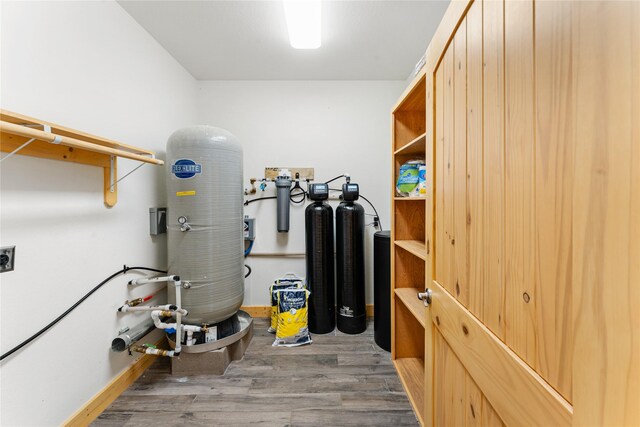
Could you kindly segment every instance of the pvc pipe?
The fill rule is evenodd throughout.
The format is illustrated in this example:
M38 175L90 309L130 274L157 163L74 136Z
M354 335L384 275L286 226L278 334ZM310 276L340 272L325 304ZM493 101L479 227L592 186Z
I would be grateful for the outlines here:
M158 310L159 311L169 311L177 313L184 316L188 315L188 311L186 309L178 308L176 305L169 304L161 306L132 306L124 305L118 309L118 311L125 312L129 312L154 311Z
M173 314L169 311L163 310L155 310L151 312L151 317L153 320L156 327L160 329L176 329L176 333L178 333L178 328L176 327L176 323L165 323L161 321L160 316L170 316Z
M147 321L122 334L121 334L112 340L111 350L115 352L121 352L125 350L144 336L156 328L151 321Z
M186 344L187 346L191 346L194 344L193 335L193 331L187 331L187 337Z
M182 313L177 312L176 319L176 339L175 352L180 355L181 349L181 345L182 337L181 330L182 332L181 323ZM181 309L181 282L178 276L174 276L174 281L176 296L176 305Z
M179 276L164 276L151 278L144 277L133 279L127 284L132 285L138 285L154 283L163 282L167 282L171 281L175 282L180 280Z
M199 326L174 323L167 323L163 322L160 318L162 316L168 316L173 315L173 313L165 310L155 310L151 312L151 317L153 320L156 327L163 330L168 329L175 329L177 334L179 330L180 331L187 331L200 332L203 328Z

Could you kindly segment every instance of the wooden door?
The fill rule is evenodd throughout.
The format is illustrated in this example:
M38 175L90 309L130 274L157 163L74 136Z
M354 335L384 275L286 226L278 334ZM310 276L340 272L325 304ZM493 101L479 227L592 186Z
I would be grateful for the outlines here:
M433 242L434 252L428 255L426 286L433 292L425 329L426 424L445 426L480 425L640 425L640 263L640 2L595 2L475 0L452 3L427 53L427 130L431 129L426 158L433 162L433 185L427 206L427 247Z

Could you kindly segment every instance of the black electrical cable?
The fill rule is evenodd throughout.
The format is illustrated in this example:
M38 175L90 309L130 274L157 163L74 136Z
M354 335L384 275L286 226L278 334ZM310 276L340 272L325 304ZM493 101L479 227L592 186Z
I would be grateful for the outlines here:
M300 204L304 203L306 199L307 193L302 187L300 187L299 183L295 183L297 184L291 189L290 194L290 201L295 204ZM294 193L295 192L293 191L297 189L301 191ZM294 198L300 196L302 196L302 198L294 199Z
M359 197L365 200L373 209L375 213L377 218L377 222L378 222L380 226L380 230L384 230L383 229L381 222L380 217L375 207L367 198L362 195L359 195Z
M334 178L333 178L330 180L325 182L325 184L328 184L340 178L345 177L345 175L343 174L338 176Z
M167 273L167 271L146 267L127 267L125 264L124 268L113 274L101 282L63 313L50 323L39 331L12 349L0 356L0 361L11 355L36 339L47 331L65 317L79 305L95 292L108 282L119 275L127 272L131 270L143 270L161 273Z
M374 221L377 221L380 227L380 230L384 230L383 229L381 222L380 217L374 205L365 197L361 194L360 193L359 197L366 201L373 209L375 213L375 215L377 219L374 219ZM339 189L329 188L330 191L337 191L341 192L343 190Z
M302 192L293 193L293 191L297 187L293 187L290 192L290 201L295 204L303 204L306 199L307 192L301 187L299 185L297 188ZM277 196L269 196L267 197L263 197L246 200L243 205L246 206L254 202L265 200L273 199L277 199ZM302 198L296 199L298 196L302 196Z
M244 266L248 269L248 271L244 277L246 278L250 276L252 272L252 270L250 266L245 264Z
M273 199L277 199L277 197L275 196L271 196L267 197L256 198L248 200L247 199L244 203L244 206L246 206L250 204L251 203L263 200Z

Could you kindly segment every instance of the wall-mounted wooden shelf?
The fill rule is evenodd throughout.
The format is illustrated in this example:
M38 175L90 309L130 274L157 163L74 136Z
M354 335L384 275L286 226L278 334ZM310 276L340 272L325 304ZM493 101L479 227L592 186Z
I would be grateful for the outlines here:
M16 154L77 163L100 167L104 168L104 204L111 207L117 203L117 158L122 157L147 163L163 165L164 161L154 158L154 152L96 136L48 122L5 110L0 110L0 151L7 152L12 152L30 140L35 140L19 150Z

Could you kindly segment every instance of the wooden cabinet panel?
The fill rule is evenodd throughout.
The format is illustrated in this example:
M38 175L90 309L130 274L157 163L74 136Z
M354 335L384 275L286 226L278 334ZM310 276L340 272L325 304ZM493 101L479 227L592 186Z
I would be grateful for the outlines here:
M464 405L465 389L465 371L461 363L449 346L440 333L436 333L435 356L435 371L442 374L436 377L435 388L435 395L436 399L435 408L436 425L443 426L460 426L465 424L465 409Z
M400 375L415 371L424 378L424 391L408 391L423 425L640 425L640 310L634 309L640 300L640 77L640 2L544 2L505 0L473 0L452 2L426 54L425 84L427 92L425 158L433 158L428 178L432 181L422 213L414 216L396 203L396 232L410 241L396 243L394 287L413 286L396 292L394 359L401 354ZM404 302L422 277L433 291L432 302L421 319L421 307ZM425 218L425 256L419 256L423 240L406 232L417 217ZM423 326L424 341L411 337ZM424 370L402 368L404 363L415 368L424 362ZM407 388L419 388L419 379Z
M443 168L443 206L444 248L441 254L444 260L442 279L442 283L449 292L454 293L453 279L455 275L455 255L454 246L455 242L454 227L454 111L454 59L453 50L450 45L446 52L442 63L444 84L443 115L443 158L441 167Z
M434 385L435 407L435 426L502 426L503 423L480 389L441 333L436 330L434 338L434 358L435 372L443 374L436 378Z
M571 4L567 2L536 2L535 13L535 107L535 215L536 219L535 240L535 323L537 343L536 370L566 398L571 401L571 371L573 346L571 313L572 303L571 293L572 239L572 204L574 141L572 118L574 113L573 98L574 93L571 76L572 53L571 44Z
M465 369L465 401L466 425L467 427L478 426L482 426L482 410L483 396L479 388Z
M469 283L467 277L468 270L467 247L467 154L466 139L467 133L466 110L467 83L466 78L466 19L464 19L457 31L452 44L449 49L453 48L454 100L453 171L453 195L454 203L453 207L454 229L452 244L453 254L452 252L454 270L451 284L453 293L464 305L468 305Z
M485 397L483 395L482 404L482 415L481 413L482 421L482 427L502 427L505 425L499 417L498 415Z
M575 184L573 194L573 264L572 268L574 352L573 375L573 398L575 425L640 425L640 311L638 307L640 294L640 2L580 2L573 6L573 50L572 75L575 89Z
M504 232L504 82L503 21L504 6L502 1L492 0L484 0L483 5L483 138L484 143L483 164L483 192L484 206L483 210L484 248L483 261L484 269L482 321L501 339L505 340L505 329Z
M439 66L435 74L435 104L434 139L435 143L434 154L434 191L431 195L435 201L434 205L435 237L435 269L433 278L442 283L446 283L445 264L445 248L447 248L448 242L445 235L444 226L444 185L445 169L443 166L445 161L444 152L444 74L443 67Z
M507 256L505 260L505 289L506 343L531 366L535 366L536 348L535 321L535 307L536 297L534 263L535 232L536 222L535 213L534 114L533 45L533 1L506 1L504 15L505 65L505 106L506 110L505 131L505 248Z
M467 141L467 242L468 290L469 294L467 308L479 318L483 320L483 303L482 299L484 287L483 262L484 246L483 237L483 113L483 60L482 39L483 35L482 2L473 2L466 16L467 34L467 127L466 131Z
M502 420L508 425L525 425L558 426L571 424L571 405L517 355L513 352L452 296L438 284L434 282L433 291L433 303L430 307L431 315L439 333L448 345L453 356L447 354L447 358L456 357L468 372ZM441 352L436 341L435 386L436 397L439 392L438 383L453 381L437 360ZM465 393L456 394L456 399L464 399ZM438 406L436 402L436 415Z

